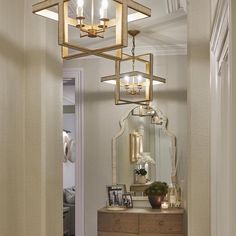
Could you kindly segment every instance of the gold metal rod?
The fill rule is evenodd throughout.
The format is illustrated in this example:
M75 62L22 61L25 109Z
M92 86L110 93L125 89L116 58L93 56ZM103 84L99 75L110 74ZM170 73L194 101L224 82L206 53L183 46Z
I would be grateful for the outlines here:
M134 9L132 10L138 11L150 17L151 15L151 9L139 3L132 0L127 0L129 8ZM123 0L113 0L116 2L122 4L123 2Z
M54 6L58 5L59 1L57 0L51 0L47 1L42 1L33 5L32 8L32 12L35 13L42 10L53 7ZM68 0L64 0L64 2L66 1L70 1Z
M132 60L133 57L131 55L123 53L122 55L125 56L127 56L127 58L122 58L122 61L127 61ZM150 61L140 58L139 54L138 56L135 56L134 59L141 62L147 63Z

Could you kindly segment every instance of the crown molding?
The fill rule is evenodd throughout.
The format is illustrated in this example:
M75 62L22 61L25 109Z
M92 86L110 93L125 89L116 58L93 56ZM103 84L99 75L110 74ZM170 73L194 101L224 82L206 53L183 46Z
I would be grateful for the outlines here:
M185 10L183 11L187 12L187 1L185 0L166 0L167 12L169 14L175 13L176 12L180 10Z
M211 51L218 57L222 48L220 47L219 46L219 45L223 45L223 41L225 41L228 30L228 9L229 5L228 1L224 0L220 0L218 3L216 13L213 24L211 37L211 41L210 43L211 47Z
M145 46L137 47L136 50L136 54L144 54L148 52L152 53L155 56L160 56L183 55L187 55L187 45L183 44L177 44L175 45L167 46L163 47L153 46Z

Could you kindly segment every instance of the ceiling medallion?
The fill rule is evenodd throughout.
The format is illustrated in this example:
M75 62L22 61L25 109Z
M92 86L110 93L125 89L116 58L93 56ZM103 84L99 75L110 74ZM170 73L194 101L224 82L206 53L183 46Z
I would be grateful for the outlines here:
M79 58L87 56L94 55L113 60L120 60L122 56L122 48L127 47L128 43L128 35L127 31L128 27L128 23L151 16L151 10L148 8L132 0L46 0L33 5L33 13L40 15L53 20L58 21L59 27L59 43L62 47L62 59L68 59ZM108 45L94 47L86 45L82 45L80 39L87 37L91 39L104 38L104 33L110 30L114 32L115 40ZM76 42L72 40L69 33L71 28L79 30L79 33ZM84 11L88 9L92 9L90 13Z
M101 78L101 82L105 82L115 84L115 104L118 105L128 104L132 103L136 104L145 105L153 100L153 85L158 84L164 83L167 81L163 78L159 77L153 75L153 54L149 53L141 55L135 55L135 38L140 32L136 30L131 30L127 32L132 36L133 40L133 44L132 48L131 55L123 53L122 56L122 60L116 60L115 75L107 76Z

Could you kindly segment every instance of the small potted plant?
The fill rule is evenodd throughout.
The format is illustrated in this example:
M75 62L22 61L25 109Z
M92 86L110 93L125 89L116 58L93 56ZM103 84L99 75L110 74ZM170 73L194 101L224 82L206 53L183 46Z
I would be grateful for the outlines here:
M167 183L158 181L154 182L144 191L144 192L148 197L150 203L153 209L160 209L161 205L162 202L164 198L168 192L168 187Z
M135 169L134 171L137 176L137 183L140 184L144 184L146 183L146 179L147 171L143 168L139 168L141 169Z

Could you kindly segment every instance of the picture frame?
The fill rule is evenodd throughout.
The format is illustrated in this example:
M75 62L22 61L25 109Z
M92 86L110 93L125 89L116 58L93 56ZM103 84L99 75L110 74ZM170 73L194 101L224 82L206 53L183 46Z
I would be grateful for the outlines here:
M114 206L123 207L123 197L122 199L123 194L126 194L126 188L125 184L118 184L116 185L110 185L106 186L107 190L108 202L108 206L110 207Z
M126 193L122 195L123 205L127 208L133 208L133 204L132 195L130 193Z

